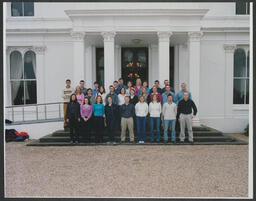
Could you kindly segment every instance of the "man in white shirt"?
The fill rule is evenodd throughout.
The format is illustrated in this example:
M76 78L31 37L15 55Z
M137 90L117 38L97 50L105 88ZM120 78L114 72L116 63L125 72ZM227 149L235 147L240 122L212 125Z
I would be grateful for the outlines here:
M168 142L168 129L171 124L172 136L172 142L175 143L176 143L176 136L175 127L177 111L177 105L173 102L173 98L171 94L169 94L168 97L168 102L163 105L163 109L162 113L164 117L164 141L167 142Z

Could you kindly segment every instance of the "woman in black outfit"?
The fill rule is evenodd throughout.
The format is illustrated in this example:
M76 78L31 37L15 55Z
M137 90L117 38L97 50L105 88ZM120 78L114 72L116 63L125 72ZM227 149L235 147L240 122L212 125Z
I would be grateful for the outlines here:
M114 135L115 127L116 123L117 124L118 107L116 104L113 104L112 97L110 96L107 98L108 104L105 105L105 113L107 126L109 137L109 142L107 143L115 143Z
M131 88L130 93L130 99L129 103L133 104L135 107L136 103L138 103L139 99L138 101L138 96L136 96L136 93L134 88ZM135 113L133 118L134 126L134 130L137 130L136 118Z
M67 106L67 121L69 125L70 131L70 133L71 143L75 143L75 140L78 144L79 138L79 131L80 113L80 105L77 101L76 96L75 94L72 94L70 98L70 101Z

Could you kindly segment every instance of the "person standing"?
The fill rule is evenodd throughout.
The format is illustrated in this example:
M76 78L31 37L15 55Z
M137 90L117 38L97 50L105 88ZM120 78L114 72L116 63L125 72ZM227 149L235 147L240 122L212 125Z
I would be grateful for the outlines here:
M126 90L126 95L129 96L130 96L131 93L130 92L132 88L132 83L133 82L129 81L128 80L126 89L125 92Z
M153 88L156 87L157 88L157 92L161 94L162 93L162 89L159 87L159 81L157 80L155 80L154 85L150 90L150 94L153 93Z
M124 104L125 100L124 100L126 95L126 91L125 88L121 88L120 93L119 95L118 93L118 105L120 106Z
M192 124L192 120L197 113L197 108L193 100L189 99L189 94L188 92L184 92L183 97L183 99L179 101L178 106L177 118L179 118L180 124L180 142L183 143L185 138L185 127L187 126L188 129L189 139L188 139L190 143L193 143L193 135ZM192 114L192 110L193 108L193 112Z
M104 121L104 106L101 96L97 96L96 98L96 102L93 106L94 123L95 137L95 142L102 143L103 139Z
M170 124L171 126L172 135L171 139L173 143L176 143L176 137L175 126L177 111L177 106L173 101L173 96L169 94L168 97L168 102L163 105L163 112L162 110L164 121L164 142L167 143L168 141L168 131Z
M169 86L170 87L170 91L175 94L175 92L173 88L172 86L171 88L169 81L168 80L164 80L164 86L166 86L162 88L162 94L166 91L166 87Z
M135 106L138 101L138 97L135 95L135 91L134 88L131 88L130 93L130 101L129 102Z
M137 97L138 95L138 93L141 88L142 88L141 84L141 80L142 79L138 78L136 80L136 85L134 87L136 94Z
M166 85L165 90L166 91L162 93L162 104L166 103L167 101L168 103L168 96L170 93L173 97L173 102L177 103L176 102L175 94L171 91L171 89L169 85Z
M142 96L140 96L139 101L135 106L136 120L137 125L138 141L140 143L144 143L146 140L146 117L148 113L148 105L145 101L144 97Z
M70 135L71 143L78 143L79 141L79 127L78 123L80 122L80 105L77 101L76 96L75 94L72 94L70 98L70 101L67 106L67 120L70 130Z
M80 87L81 91L84 95L85 97L87 89L85 88L84 84L85 84L84 80L81 80L80 83Z
M83 105L84 99L84 95L81 91L80 86L77 86L75 92L77 100L77 102L81 105Z
M114 92L117 96L120 92L120 91L118 87L118 81L114 81L113 84L114 90ZM111 84L111 86L112 86L112 85Z
M156 94L154 94L152 98L152 102L150 102L149 106L150 122L151 140L151 142L154 142L154 125L156 128L156 142L160 142L160 122L161 108L161 103L160 103L158 98Z
M126 96L125 99L125 103L121 106L120 110L121 118L121 143L123 143L125 142L126 134L127 127L129 131L130 142L132 143L134 142L134 138L133 121L133 117L135 113L135 109L134 105L129 103L130 98L128 97L130 96Z
M99 89L99 84L96 80L94 83L94 89L92 90L92 94L95 98L97 93L98 93Z
M110 91L107 95L105 99L105 105L108 104L108 100L107 100L109 96L111 96L113 104L119 105L118 104L118 97L114 90L114 89L113 85L110 85L109 87L109 91Z
M138 93L138 97L140 97L141 92L144 87L144 89L145 89L147 94L150 94L150 88L149 90L147 81L144 81L142 87L142 88L140 88Z
M126 90L126 84L125 86L123 78L119 78L118 82L119 80L118 87L119 92L121 89L121 88L125 88Z
M66 80L66 85L64 89L62 91L62 97L64 101L63 105L64 119L64 129L66 130L68 126L66 125L68 125L67 118L67 107L68 103L70 100L71 94L74 93L74 88L71 87L71 80L69 79Z
M92 90L93 89L89 88L88 87L87 92L85 97L88 97L89 100L91 105L93 105L95 102L95 96L92 95Z
M112 102L112 98L110 95L108 98L108 103L109 104L105 105L105 113L107 128L108 129L109 141L108 143L112 143L115 144L114 134L116 125L117 123L117 116L119 116L118 113L118 106Z
M84 102L84 104L80 106L81 123L81 127L80 136L83 132L84 133L87 135L87 141L90 142L91 135L92 123L92 106L90 104L89 98L87 97L85 97Z
M183 98L184 92L187 92L189 96L187 97L190 99L192 99L191 93L187 90L187 86L186 83L182 83L181 85L181 89L176 95L176 103L178 104L180 100L184 99Z
M102 84L99 88L99 92L96 94L96 98L98 95L102 97L102 100L105 100L106 98L106 94L105 89L103 85ZM105 106L105 101L103 103Z
M150 95L150 101L152 101L152 97L155 93L157 95L160 102L161 102L161 93L157 92L157 86L153 86L152 91L152 93Z

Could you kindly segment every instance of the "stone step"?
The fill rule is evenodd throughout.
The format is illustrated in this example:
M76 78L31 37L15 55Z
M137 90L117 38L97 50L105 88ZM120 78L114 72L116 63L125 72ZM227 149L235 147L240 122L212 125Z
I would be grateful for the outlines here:
M235 139L231 137L221 136L214 136L208 137L210 136L204 137L198 136L194 136L194 141L203 142L208 142L206 141L213 142L220 142L235 141ZM41 138L40 137L40 142L68 142L70 141L70 137L64 136L66 137L57 137L49 135ZM106 142L110 139L106 136L103 136L103 142ZM115 137L116 142L117 141L120 141L120 135L119 137ZM91 136L91 141L94 141L95 137L96 136ZM150 141L150 136L147 136L146 140L149 141ZM137 136L135 136L135 141L137 140ZM82 138L81 136L81 140L87 138ZM187 139L187 135L186 138L184 139Z
M192 145L188 142L184 142L183 144L178 143L174 144L172 143L147 143L147 142L143 144L133 143L124 143L120 144L120 143L113 144L101 143L84 143L72 144L69 142L40 142L40 140L35 140L35 141L28 143L27 146L184 146L188 145L193 146L200 145L248 145L248 143L240 140L238 140L230 142L194 142L194 144Z
M196 136L222 136L224 135L221 132L217 131L212 130L214 131L193 131L193 135ZM52 136L59 137L69 136L71 134L67 131L57 131L52 133ZM116 131L115 133L114 131L114 136L120 136L120 132ZM106 136L108 136L108 134L109 133L105 132L101 135ZM147 130L146 135L150 135L150 132L148 131ZM176 132L176 135L179 136L179 132ZM161 135L163 135L163 131L161 131ZM135 130L135 135L137 135L137 133ZM185 133L188 134L187 130ZM86 133L82 134L85 135L86 135ZM93 135L94 135L93 131L92 134ZM169 133L170 135L170 130Z

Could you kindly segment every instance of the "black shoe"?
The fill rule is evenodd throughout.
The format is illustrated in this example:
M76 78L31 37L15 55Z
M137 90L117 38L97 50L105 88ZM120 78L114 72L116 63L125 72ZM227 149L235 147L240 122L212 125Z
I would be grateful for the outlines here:
M171 142L174 144L176 144L176 140Z
M194 144L194 141L189 141L190 144Z
M180 144L184 144L184 140L179 142Z

